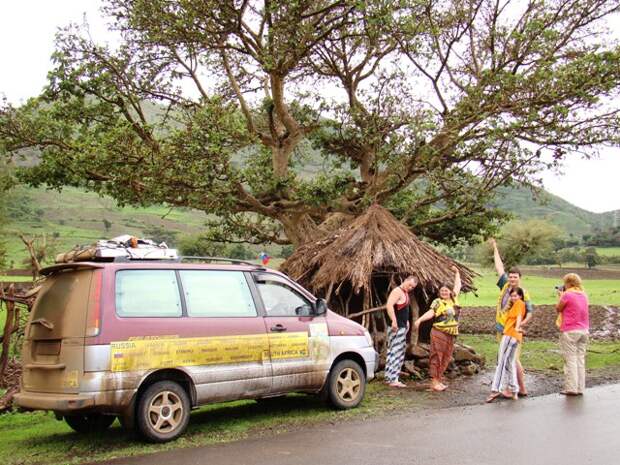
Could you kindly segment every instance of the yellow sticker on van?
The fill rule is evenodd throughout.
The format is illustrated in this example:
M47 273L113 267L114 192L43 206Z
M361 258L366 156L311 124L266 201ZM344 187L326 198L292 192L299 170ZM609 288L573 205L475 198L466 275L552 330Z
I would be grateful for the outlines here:
M304 332L286 333L193 338L149 339L111 342L111 357L110 368L113 372L184 366L259 362L270 359L307 358L309 353L308 348L308 334Z
M269 334L269 340L271 359L274 360L294 358L308 358L308 334L305 332L296 332L292 333L285 333Z
M71 370L66 372L63 379L63 383L64 387L71 388L75 388L79 387L78 372L77 370Z

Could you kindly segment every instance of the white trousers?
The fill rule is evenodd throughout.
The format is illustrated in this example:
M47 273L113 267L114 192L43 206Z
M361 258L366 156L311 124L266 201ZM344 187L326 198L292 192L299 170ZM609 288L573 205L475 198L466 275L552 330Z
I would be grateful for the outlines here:
M565 376L564 387L565 391L577 393L582 393L585 389L585 362L586 350L589 337L587 330L573 330L560 333L559 342L562 354L564 358L564 372Z

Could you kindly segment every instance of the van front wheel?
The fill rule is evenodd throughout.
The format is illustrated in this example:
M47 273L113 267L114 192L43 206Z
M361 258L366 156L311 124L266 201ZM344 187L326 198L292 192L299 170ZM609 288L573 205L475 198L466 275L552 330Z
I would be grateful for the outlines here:
M360 365L353 360L345 359L337 363L330 372L327 388L327 395L329 400L333 406L339 409L348 409L358 406L364 397L366 385L366 380L364 372Z
M153 442L165 442L175 439L182 434L188 425L190 413L190 403L188 395L178 383L170 381L161 381L155 383L146 389L138 401L137 418L138 429L145 438Z
M84 414L68 415L64 416L66 423L75 431L81 433L92 433L101 432L107 429L114 421L116 417L109 415L105 415L98 413L93 413L91 414Z

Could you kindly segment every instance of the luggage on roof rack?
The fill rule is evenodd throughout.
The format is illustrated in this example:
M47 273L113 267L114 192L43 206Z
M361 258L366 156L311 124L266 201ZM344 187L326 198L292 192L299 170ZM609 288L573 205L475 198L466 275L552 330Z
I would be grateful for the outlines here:
M55 259L56 263L67 263L79 261L113 261L117 259L134 260L174 260L179 258L176 249L169 249L165 243L158 244L153 241L146 239L139 239L133 236L127 235L122 235L109 240L99 240L94 244L87 246L77 247L68 252L57 255Z

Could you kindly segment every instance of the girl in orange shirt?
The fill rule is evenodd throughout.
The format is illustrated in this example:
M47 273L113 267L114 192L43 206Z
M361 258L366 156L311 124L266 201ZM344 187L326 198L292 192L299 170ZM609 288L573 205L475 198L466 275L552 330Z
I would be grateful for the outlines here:
M526 313L526 309L524 299L524 291L520 288L514 288L510 294L510 306L504 327L498 355L498 361L492 385L492 391L490 395L487 399L487 402L491 402L501 395L508 398L518 399L518 394L519 388L517 380L516 354L523 337L521 327L521 323Z

